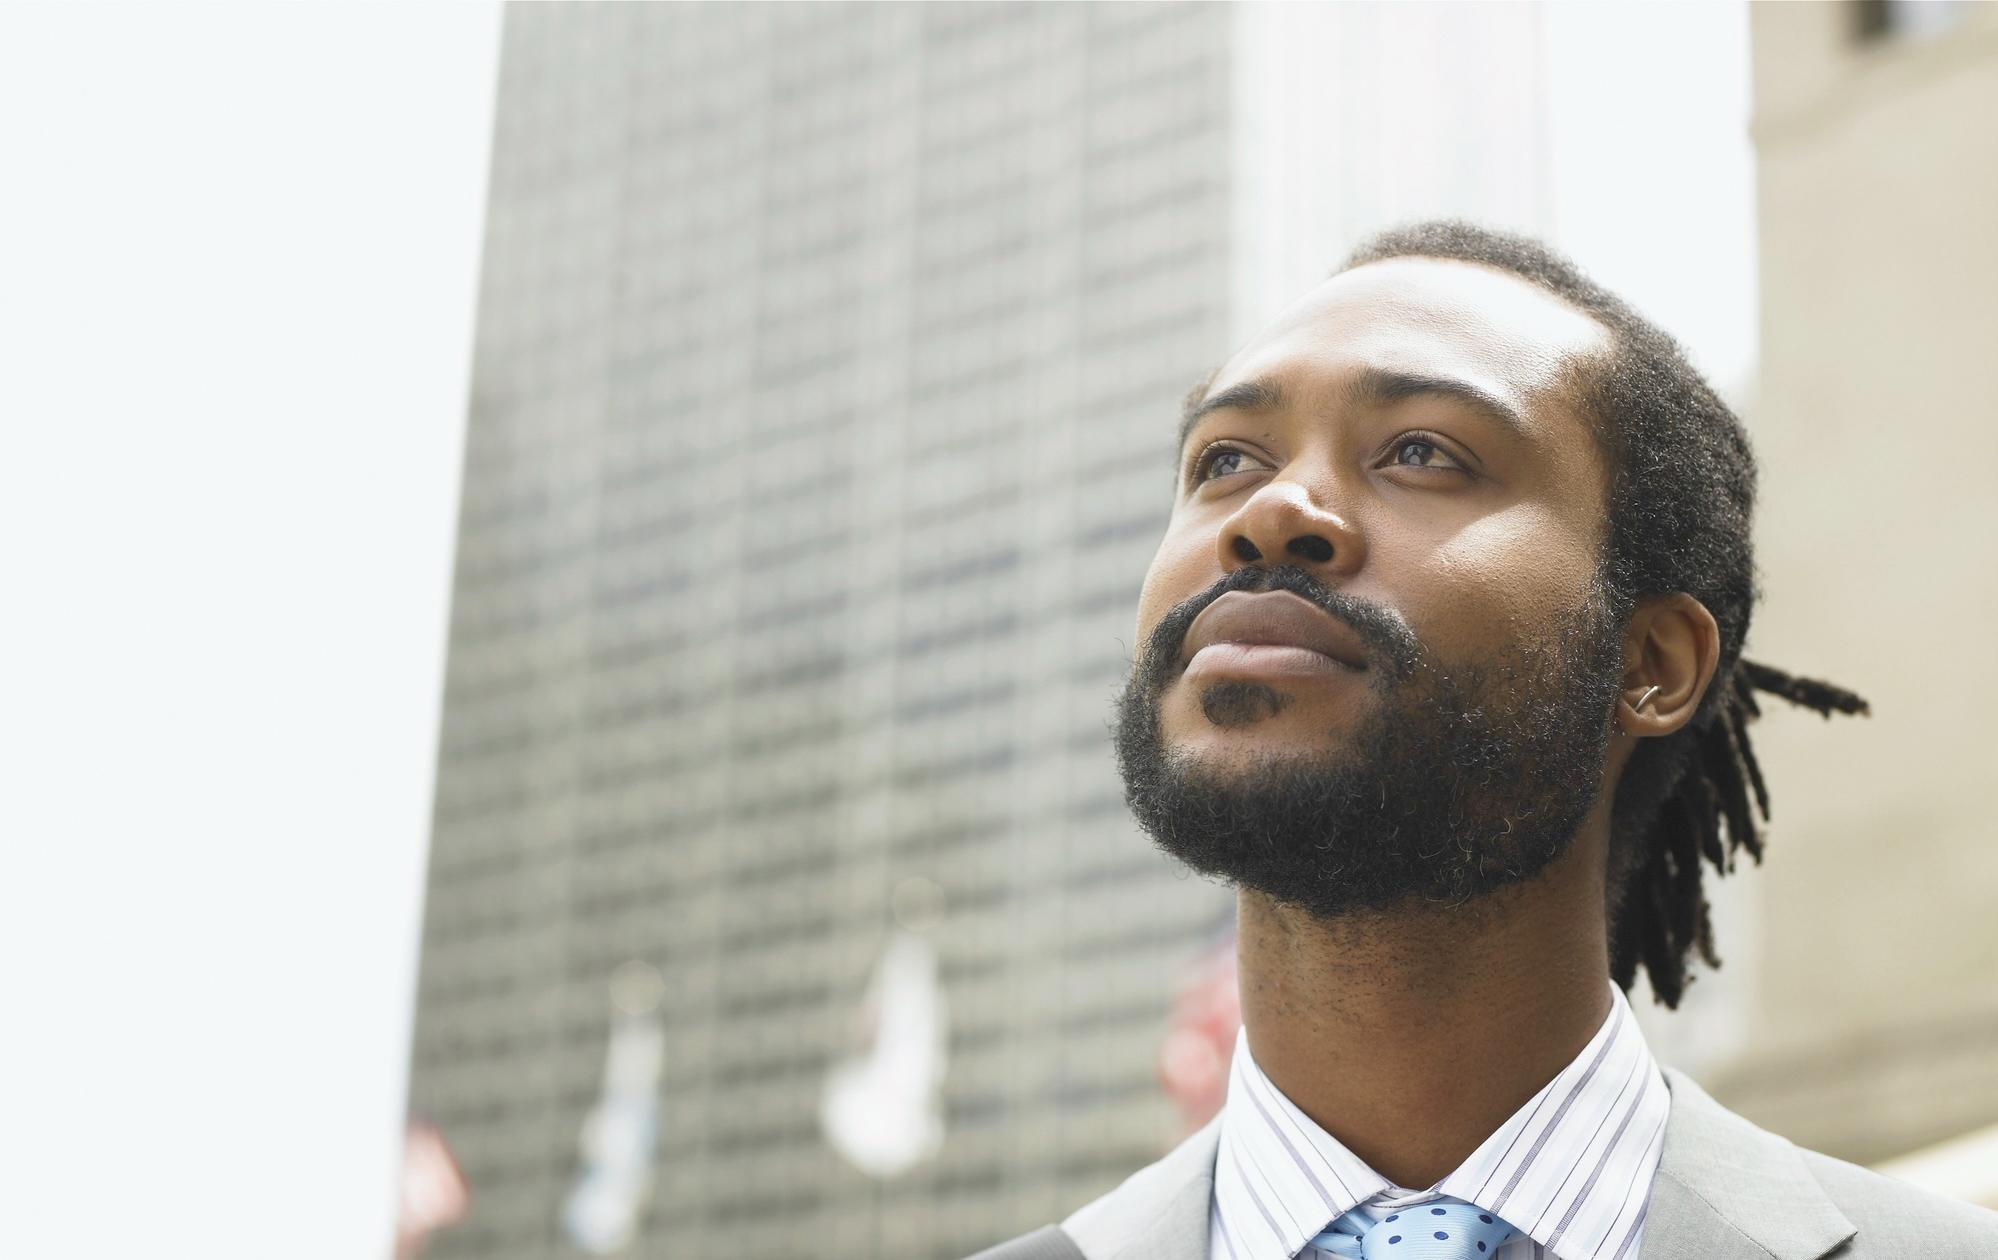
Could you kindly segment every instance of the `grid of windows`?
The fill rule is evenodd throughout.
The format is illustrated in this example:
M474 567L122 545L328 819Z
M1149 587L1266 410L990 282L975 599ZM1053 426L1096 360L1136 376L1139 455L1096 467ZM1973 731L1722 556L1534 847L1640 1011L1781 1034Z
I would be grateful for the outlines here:
M804 1236L826 1256L957 1256L1053 1218L1156 1154L1171 1128L1152 1070L1171 984L1230 902L1156 858L1124 812L1104 724L1125 670L1139 581L1167 517L1175 407L1226 335L1226 10L1204 5L1033 6L513 6L506 19L411 1088L461 1157L475 1192L473 1218L436 1238L439 1257L569 1254L558 1223L605 1060L607 977L630 958L657 968L667 1013L654 1188L635 1253L789 1257ZM890 889L911 876L940 888L939 963L952 1017L942 1153L881 1184L840 1162L818 1132L818 1098L890 928Z

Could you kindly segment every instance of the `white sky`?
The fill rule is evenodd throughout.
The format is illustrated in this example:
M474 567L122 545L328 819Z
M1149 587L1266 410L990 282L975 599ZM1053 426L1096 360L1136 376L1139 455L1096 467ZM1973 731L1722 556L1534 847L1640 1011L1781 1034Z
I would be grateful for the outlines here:
M6 1004L0 1084L0 1255L385 1258L389 1246L499 23L493 4L0 6L0 563L8 604L0 635L0 944Z
M1542 237L1681 340L1722 393L1741 403L1754 375L1757 347L1754 169L1749 129L1748 22L1744 0L1702 0L1698 3L1438 3L1400 0L1392 4L1238 4L1233 89L1234 341L1239 343L1326 275L1363 236L1398 222L1458 215Z
M368 1258L387 1254L404 1087L499 21L492 3L370 5L0 5L0 568L9 610L0 627L0 942L7 1005L0 1079L0 1255L266 1256ZM1690 341L1721 384L1734 386L1753 364L1752 188L1745 134L1740 83L1674 84L1675 58L1590 57L1590 40L1745 60L1739 4L1703 8L1559 10L1550 15L1555 131L1555 195L1561 242ZM1594 107L1604 97L1663 105L1676 92L1680 108L1621 115ZM1719 249L1732 291L1688 282ZM1693 163L1718 183L1645 179ZM1633 64L1659 67L1642 86L1624 81Z
M1544 7L1557 243L1600 280L1677 338L1716 388L1740 409L1750 407L1759 357L1759 297L1747 7L1743 0L1672 4L1598 3L1565 0Z

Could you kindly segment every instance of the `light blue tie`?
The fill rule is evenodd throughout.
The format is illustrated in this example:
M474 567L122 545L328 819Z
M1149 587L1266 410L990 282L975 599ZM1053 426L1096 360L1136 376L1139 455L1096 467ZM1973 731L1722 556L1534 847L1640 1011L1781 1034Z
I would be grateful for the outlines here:
M1487 1260L1500 1245L1519 1232L1503 1219L1463 1200L1446 1197L1401 1209L1376 1223L1358 1207L1344 1215L1307 1243L1297 1260L1348 1260Z

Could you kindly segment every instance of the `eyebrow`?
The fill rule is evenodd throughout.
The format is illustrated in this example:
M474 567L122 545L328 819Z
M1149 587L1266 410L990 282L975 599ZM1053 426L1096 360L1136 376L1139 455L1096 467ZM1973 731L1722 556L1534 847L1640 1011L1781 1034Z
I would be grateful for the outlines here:
M1510 403L1473 383L1457 378L1368 367L1351 383L1348 398L1364 405L1387 406L1415 397L1439 397L1464 405L1508 431L1513 437L1530 444L1538 440L1526 418ZM1253 380L1232 385L1197 402L1198 389L1187 400L1178 437L1181 451L1195 426L1210 413L1221 410L1270 411L1282 405L1283 391L1271 381Z
M1202 400L1206 384L1196 387L1186 399L1178 441L1179 448L1183 449L1190 434L1199 421L1212 412L1223 410L1239 410L1253 412L1272 410L1282 405L1281 389L1269 381L1253 380L1232 385Z

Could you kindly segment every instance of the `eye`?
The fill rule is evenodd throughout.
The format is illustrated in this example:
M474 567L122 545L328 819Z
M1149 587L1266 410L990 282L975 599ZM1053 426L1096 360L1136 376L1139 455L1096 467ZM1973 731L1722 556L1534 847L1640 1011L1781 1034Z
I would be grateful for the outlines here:
M1468 472L1467 468L1429 435L1421 433L1408 433L1397 437L1390 446L1391 462L1397 466L1415 467ZM1428 462L1429 457L1439 455L1450 462L1444 464L1435 464ZM1418 452L1415 460L1411 461L1406 458L1409 451Z
M1241 465L1243 460L1254 460L1254 456L1236 448L1216 444L1205 449L1196 458L1189 472L1189 480L1196 485L1212 479L1210 472L1220 476L1227 476L1244 470Z

